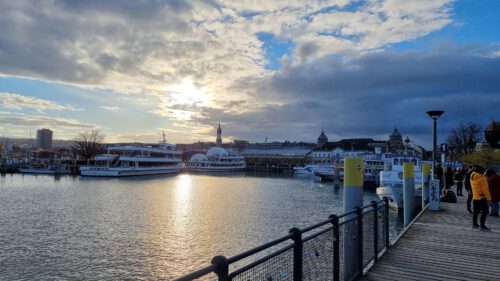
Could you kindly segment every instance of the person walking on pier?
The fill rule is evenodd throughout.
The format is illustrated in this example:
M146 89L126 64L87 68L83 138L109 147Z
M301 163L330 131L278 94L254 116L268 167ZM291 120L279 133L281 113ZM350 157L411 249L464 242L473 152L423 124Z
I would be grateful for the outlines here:
M445 176L445 180L446 190L444 191L445 193L449 190L450 190L454 183L454 175L453 171L451 167L447 167L446 169Z
M500 177L494 170L488 169L485 174L488 179L489 188L492 198L492 206L490 215L498 217L499 216L499 212L500 190Z
M463 185L462 185L464 174L465 174L463 168L457 168L457 170L455 173L453 178L456 186L457 196L463 196L463 191L462 193Z
M477 166L474 172L471 173L470 180L472 189L473 197L473 228L477 229L479 228L486 231L490 230L485 224L486 218L489 212L489 206L491 203L492 198L489 189L488 182L486 177L483 173L485 172L485 168ZM480 225L477 224L477 219L480 212L481 214L480 221Z
M473 195L472 194L472 189L471 185L470 178L471 175L474 170L474 168L473 166L469 166L469 168L465 174L464 179L464 184L463 184L468 195L467 202L467 209L469 213L473 213L471 207Z

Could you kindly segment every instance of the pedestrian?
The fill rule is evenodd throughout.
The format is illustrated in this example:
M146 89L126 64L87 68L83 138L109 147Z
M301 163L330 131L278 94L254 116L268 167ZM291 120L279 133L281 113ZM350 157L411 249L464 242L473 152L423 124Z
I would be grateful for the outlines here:
M473 228L485 231L491 230L485 225L486 218L489 212L489 207L491 203L492 198L489 190L487 178L484 174L485 168L477 166L475 171L471 173L470 179L473 195ZM477 219L479 214L481 214L480 219L480 225L477 224Z
M494 170L488 169L485 174L488 179L489 188L492 198L492 206L491 210L490 215L498 217L499 216L499 212L500 190L500 175L498 175Z
M440 193L442 193L443 187L443 170L441 166L442 165L438 163L436 169L436 179L440 180L439 181L440 191Z
M446 189L445 193L448 190L450 190L454 183L454 175L453 171L451 167L447 167L446 169L445 176L445 181Z
M457 169L454 175L453 179L455 183L457 192L457 196L463 196L462 190L463 186L462 184L463 180L463 173L461 168L457 168Z
M471 164L468 169L464 176L464 181L463 185L468 195L467 202L467 211L472 214L472 207L471 209L472 199L473 197L471 184L470 179L470 177L472 173L475 169Z

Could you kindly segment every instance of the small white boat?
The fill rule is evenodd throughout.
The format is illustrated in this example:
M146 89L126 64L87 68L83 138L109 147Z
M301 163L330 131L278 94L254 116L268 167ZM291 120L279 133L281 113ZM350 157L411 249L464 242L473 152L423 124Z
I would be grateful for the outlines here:
M343 177L343 169L335 169L331 166L327 166L329 167L321 167L317 169L313 172L315 176L320 177L321 181L332 181L337 179L342 181Z
M296 174L301 174L312 175L314 172L314 170L319 168L321 166L313 164L307 164L309 165L301 166L297 166L293 168L293 173Z
M383 171L381 171L379 176L380 186L376 189L376 193L381 200L384 197L388 197L389 201L389 206L395 209L402 209L404 205L403 196L403 164L411 162L415 165L414 166L415 198L415 206L421 205L422 185L422 179L421 162L420 158L414 157L393 157L388 159Z
M106 177L114 177L137 176L147 175L170 174L174 174L179 173L181 166L181 152L174 149L174 146L163 141L158 145L113 146L108 148L108 153L96 156L95 159L96 164L93 166L84 166L80 167L80 172L82 176Z
M193 172L225 172L242 171L246 169L246 164L244 158L240 155L236 153L228 151L220 147L213 147L208 150L206 154L198 153L193 155L190 159L185 165L186 171Z

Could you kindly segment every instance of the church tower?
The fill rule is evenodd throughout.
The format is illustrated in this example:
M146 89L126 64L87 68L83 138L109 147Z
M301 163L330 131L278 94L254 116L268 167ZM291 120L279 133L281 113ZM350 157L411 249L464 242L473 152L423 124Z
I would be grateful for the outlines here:
M217 147L221 147L222 145L222 141L221 132L220 121L218 127L217 132L216 145Z
M402 152L404 148L403 143L402 135L401 134L398 130L396 126L394 130L391 134L388 141L389 151L392 152Z
M320 147L321 147L327 143L328 143L328 139L324 132L324 131L323 127L320 135L317 140L317 146Z

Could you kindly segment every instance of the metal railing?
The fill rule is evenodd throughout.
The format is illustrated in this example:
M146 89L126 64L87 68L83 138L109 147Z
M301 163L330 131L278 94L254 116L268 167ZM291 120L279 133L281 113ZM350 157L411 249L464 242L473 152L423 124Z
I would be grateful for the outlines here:
M288 235L232 257L216 256L211 260L211 265L177 279L177 281L185 281L199 279L224 281L233 280L291 280L295 281L304 280L356 280L362 277L364 268L377 261L380 255L390 246L389 235L389 211L388 200L385 198L379 201L374 201L370 204L340 215L332 215L325 221L302 229L291 228ZM230 266L234 267L235 263L242 264L243 260L254 257L254 261L247 262L230 273Z

